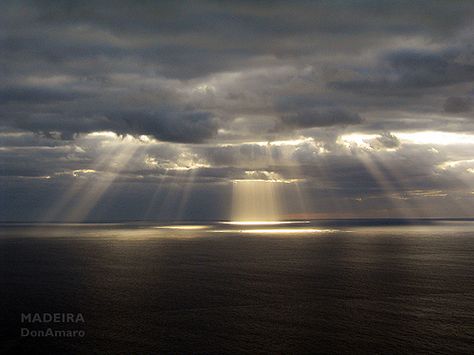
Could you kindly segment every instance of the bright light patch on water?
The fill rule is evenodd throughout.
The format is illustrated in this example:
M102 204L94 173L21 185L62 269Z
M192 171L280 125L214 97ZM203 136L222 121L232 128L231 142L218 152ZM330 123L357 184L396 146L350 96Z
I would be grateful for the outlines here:
M245 226L249 226L262 225L262 226L267 225L275 225L294 224L309 223L309 221L230 221L228 222L220 222L223 224L234 225Z
M168 226L163 226L155 227L155 228L160 229L164 229L183 230L204 230L209 228L209 226L201 225L170 225Z
M308 233L306 234L317 233L333 233L338 232L338 230L332 229L324 229L304 228L277 228L273 229L248 229L240 230L239 233L250 234L271 234L275 235L282 234L303 234Z

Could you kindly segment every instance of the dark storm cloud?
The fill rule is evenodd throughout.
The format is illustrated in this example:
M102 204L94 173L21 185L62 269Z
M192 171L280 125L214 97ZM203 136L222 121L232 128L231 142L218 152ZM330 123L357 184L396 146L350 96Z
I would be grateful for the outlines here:
M208 113L204 112L170 112L165 111L161 112L150 113L136 112L129 112L114 114L110 115L110 120L119 127L111 129L116 132L123 134L131 133L137 135L149 135L161 140L174 142L193 143L198 143L215 136L217 132L217 120Z
M122 133L147 134L167 141L198 142L214 137L217 128L226 128L226 122L238 116L253 114L271 115L275 105L285 127L294 129L360 123L361 108L392 108L401 104L412 109L415 104L409 98L419 96L422 89L472 81L474 73L462 43L464 37L454 37L469 24L473 11L473 3L460 1L454 7L446 3L420 2L383 3L368 1L358 3L336 2L293 2L290 8L286 2L155 2L99 1L92 5L75 2L29 1L7 1L2 4L1 25L4 34L0 39L2 74L7 85L0 93L0 104L24 103L29 105L20 110L13 104L1 110L2 119L10 126L38 132L59 131L63 137L72 137L77 133L108 129ZM194 98L183 88L192 84L189 80L206 79L220 72L240 72L244 78L247 69L269 68L267 74L255 82L236 80L232 88L221 94L219 86L214 96ZM390 40L396 42L399 37L423 37L439 43L445 48L437 51L390 48ZM141 81L152 78L160 80L175 80L165 96L160 90L151 99L149 90L139 86ZM358 101L342 92L350 91L359 94L408 96L408 102L388 102L384 97L374 101ZM358 78L339 80L321 77L321 68L330 67L354 71ZM38 83L33 87L20 84L44 76L68 76L70 81L65 83ZM364 51L373 52L380 60L378 67L369 63L377 57L368 58L368 67L353 61ZM313 69L308 72L290 72L273 80L274 68L284 67ZM281 100L289 96L295 101L309 101L302 107L297 105L281 111ZM115 76L136 74L135 83L117 82ZM144 112L136 115L136 123L124 118L130 109ZM450 49L447 44L453 36L458 50ZM342 102L347 112L337 111ZM32 121L45 121L45 128ZM224 118L220 123L211 117ZM381 51L372 51L380 45ZM112 99L115 94L121 101Z
M69 90L49 89L15 88L14 90L8 89L0 90L0 116L4 124L14 128L18 128L52 137L58 136L63 139L71 139L77 134L99 131L112 131L120 134L147 135L163 141L192 143L198 143L216 136L219 121L210 113L167 104L148 111L141 109L131 109L141 103L133 103L135 93L130 93L128 98L123 101L116 102L105 92L92 90L88 93L76 93Z

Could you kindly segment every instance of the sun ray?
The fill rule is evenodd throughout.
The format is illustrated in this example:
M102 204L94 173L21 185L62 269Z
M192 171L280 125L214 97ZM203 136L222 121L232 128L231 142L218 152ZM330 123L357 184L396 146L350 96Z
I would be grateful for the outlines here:
M63 220L65 212L69 209L71 204L77 199L80 198L81 193L86 189L91 180L90 176L74 176L74 181L70 187L54 205L43 215L42 220L46 222L48 221ZM92 165L89 170L100 173L106 169L112 157L120 150L120 146L115 146L100 156Z
M177 208L176 215L176 219L179 219L178 220L182 218L186 208L194 183L195 177L197 170L198 169L189 169L187 172L184 184L180 190L180 196L178 200L179 202Z
M119 175L122 170L124 170L128 163L133 157L138 148L137 145L122 144L115 156L111 157L106 168L108 172L106 177L96 181L86 189L83 190L72 208L67 213L65 219L67 221L83 221L103 196Z
M279 207L278 183L265 180L237 180L233 182L232 221L259 221L263 220L268 221L274 221L279 220L280 216Z
M425 206L417 202L416 199L411 198L408 195L412 189L405 181L405 177L401 175L397 169L391 164L386 163L375 154L371 154L372 158L388 178L396 183L396 186L391 186L393 193L392 198L399 199L408 211L406 217L429 217L429 213L425 213Z
M157 216L156 211L155 212L154 210L156 206L155 206L160 195L163 192L166 179L167 179L169 170L165 168L165 172L160 176L160 178L159 182L149 202L144 216L146 220L147 219L151 217L154 218L158 217ZM153 211L156 213L152 213Z
M374 179L379 187L381 188L385 198L387 198L391 206L400 216L404 218L408 218L414 214L411 207L407 201L400 194L398 190L391 181L390 177L383 172L373 154L367 152L362 156L357 157L367 171Z

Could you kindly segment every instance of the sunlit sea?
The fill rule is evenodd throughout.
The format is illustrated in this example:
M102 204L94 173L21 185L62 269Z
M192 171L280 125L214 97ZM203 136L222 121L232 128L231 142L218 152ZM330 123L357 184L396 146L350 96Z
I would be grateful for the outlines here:
M1 224L0 229L0 354L38 353L61 354L246 353L381 353L474 354L474 220L337 220L262 224L200 223L50 224ZM81 313L84 323L21 323L21 313ZM31 329L81 329L86 334L82 337L21 337L21 328Z

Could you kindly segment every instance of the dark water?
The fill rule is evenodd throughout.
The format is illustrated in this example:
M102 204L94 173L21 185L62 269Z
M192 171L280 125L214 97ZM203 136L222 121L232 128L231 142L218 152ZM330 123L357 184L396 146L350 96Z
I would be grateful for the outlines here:
M452 354L474 353L474 221L439 221L408 224L386 221L382 222L326 221L300 224L260 226L209 225L166 228L141 225L5 225L0 228L1 353L105 353L109 354L196 353L440 353ZM71 338L42 338L20 337L21 313L82 313L86 323L25 324L31 329L83 329L86 336Z

